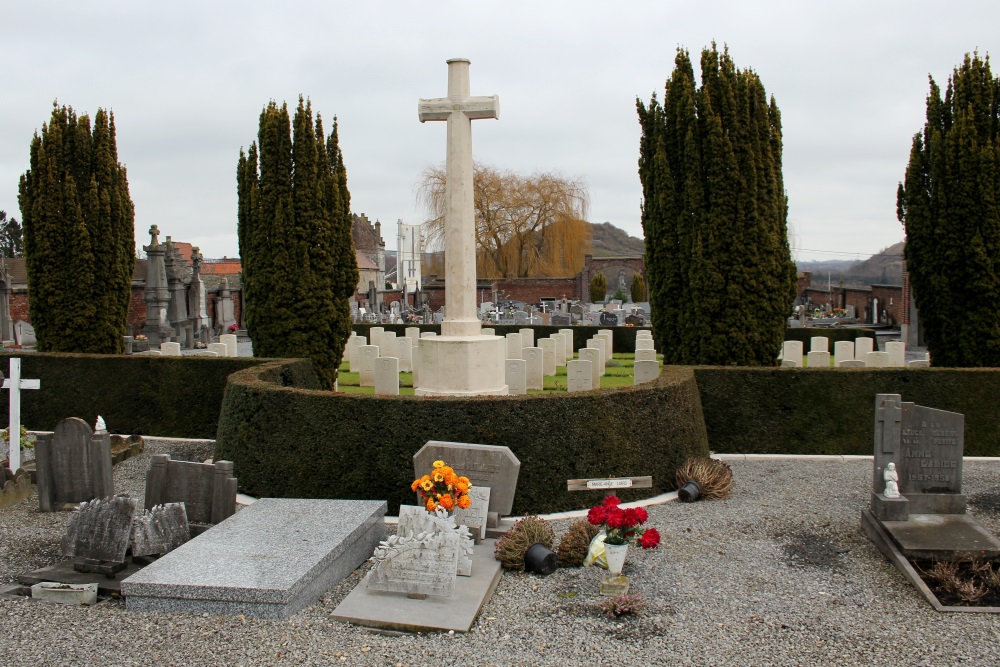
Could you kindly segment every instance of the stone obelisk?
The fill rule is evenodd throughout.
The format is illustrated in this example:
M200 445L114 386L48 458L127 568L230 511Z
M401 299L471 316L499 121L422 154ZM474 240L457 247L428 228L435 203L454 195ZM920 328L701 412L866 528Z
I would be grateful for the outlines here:
M505 378L506 341L502 338L482 335L481 324L476 315L476 259L471 120L500 117L498 96L474 97L470 95L469 60L452 58L448 63L448 98L421 99L418 104L419 121L447 121L445 244L446 317L442 323L441 336L421 339L419 347L420 362L419 385L415 390L416 395L465 395L508 394Z

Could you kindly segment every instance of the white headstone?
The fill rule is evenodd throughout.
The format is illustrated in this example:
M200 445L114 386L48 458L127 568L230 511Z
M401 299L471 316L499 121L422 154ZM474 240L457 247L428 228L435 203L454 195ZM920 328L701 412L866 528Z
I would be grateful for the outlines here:
M374 380L375 394L380 395L399 395L399 368L398 359L394 357L379 357L374 360Z
M556 332L549 337L554 341L556 346L555 348L556 362L557 366L565 366L567 361L566 346L566 339L564 335Z
M656 380L658 378L660 370L659 363L654 361L640 361L634 363L634 385L640 384Z
M600 367L603 360L600 348L587 347L579 349L579 359L583 361L587 361L591 362L592 368L592 388L596 389L600 388Z
M374 346L381 347L382 343L382 338L384 331L384 327L372 327L369 329L368 344Z
M359 386L366 387L375 387L375 361L379 355L379 347L372 345L364 345L359 348Z
M604 376L606 373L606 365L607 355L606 353L608 341L606 336L599 335L587 341L586 346L589 348L595 348L601 350L601 356L599 360L599 370L600 376Z
M652 339L652 332L647 329L643 329L636 332L636 339L644 338L648 338Z
M525 394L527 389L526 382L526 361L523 359L513 359L509 358L506 360L505 371L506 383L508 387L509 394L514 395Z
M568 362L567 367L567 391L571 392L588 391L593 389L593 377L592 362L584 360L573 360Z
M520 328L519 332L521 336L522 349L529 347L534 347L534 330L530 328Z
M555 376L557 372L556 359L556 341L551 338L544 338L539 341L539 345L543 351L543 372L545 376Z
M435 332L423 332L419 335L421 339L425 338L429 338L436 337L438 334Z
M349 363L350 371L357 372L360 366L359 353L360 346L367 345L367 337L355 335L349 339L348 349L349 357Z
M40 379L21 379L21 359L13 356L9 361L9 376L3 380L2 387L9 390L9 416L8 427L9 441L8 462L11 472L16 473L21 466L20 424L20 390L40 389Z
M651 350L655 349L654 341L650 338L636 339L636 340L636 350Z
M807 356L807 363L809 368L816 369L826 369L830 368L830 355L828 351L810 351Z
M605 349L605 361L611 361L613 357L613 334L611 330L599 330L598 336L603 336L606 342Z
M861 368L866 366L865 361L854 359L845 359L845 360L838 362L837 366L841 368Z
M906 367L906 362L905 358L906 354L906 346L904 342L898 341L890 341L885 343L885 350L889 355L889 366L894 367Z
M574 343L574 333L573 329L567 328L561 328L557 332L566 335L566 342L567 358L573 358L576 349Z
M816 337L811 337L810 347L810 351L816 351L829 352L829 339L826 337L818 336Z
M865 363L867 367L888 367L890 359L888 352L867 352L865 359Z
M228 356L228 346L224 343L209 343L207 350L213 352L215 352L218 356L223 357ZM354 368L352 365L352 370Z
M522 342L520 333L508 333L506 336L506 353L507 359L521 359Z
M413 345L412 340L409 336L401 337L395 339L390 353L399 360L399 366L398 370L401 372L412 372Z
M526 365L526 389L533 389L540 390L544 389L544 354L541 347L530 347L521 349Z
M416 341L418 341L420 336L420 331L418 327L407 327L405 330L405 336L411 340L411 345L417 345Z
M855 359L854 346L854 341L837 341L834 345L834 365L838 367L841 361L842 361Z
M653 349L637 349L635 353L635 361L657 361L656 356L656 351Z
M786 340L783 344L782 356L783 366L787 363L796 367L801 367L803 360L803 345L801 341L793 340Z
M181 351L180 344L176 342L164 342L160 344L160 349L162 356L181 356Z
M227 347L227 356L232 357L238 357L237 338L236 334L223 334L219 336L219 342L224 343Z
M874 340L870 337L859 337L855 339L855 359L863 360L867 359L866 355L874 350Z
M379 356L394 356L396 348L396 336L395 332L389 331L384 331L382 334L381 339Z
M483 335L491 336L495 336L495 329L493 328L485 328L481 331Z
M918 360L912 360L907 363L908 368L930 368L930 361L927 359L920 359Z

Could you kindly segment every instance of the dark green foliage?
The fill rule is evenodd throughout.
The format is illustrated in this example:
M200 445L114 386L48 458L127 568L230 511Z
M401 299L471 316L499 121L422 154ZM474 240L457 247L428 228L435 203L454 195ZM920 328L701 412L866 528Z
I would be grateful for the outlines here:
M877 369L719 368L694 368L711 449L726 453L871 455L873 451L874 407L876 393L899 393L903 400L938 409L963 413L965 417L965 455L970 456L1000 456L1000 413L996 409L996 398L1000 393L1000 372L994 369L967 369L933 368L915 370Z
M246 358L158 357L41 353L22 356L22 377L40 379L42 390L22 393L21 421L31 430L52 430L59 421L68 417L80 417L93 426L98 414L103 416L111 433L198 438L214 438L217 429L219 412L229 374L263 362L259 359ZM281 367L301 386L309 386L308 362L303 360ZM0 410L6 415L9 392L0 392ZM6 368L8 355L0 355L0 365ZM275 381L281 383L280 375Z
M966 54L963 64L951 74L944 98L931 77L924 131L915 135L904 180L897 191L897 214L906 231L905 258L928 349L936 365L950 367L1000 367L1000 135L1000 79L992 76L988 60Z
M215 455L233 461L242 490L258 496L332 498L387 499L393 513L401 503L412 504L413 456L429 439L509 446L521 463L513 511L518 514L575 509L600 500L602 492L567 492L567 479L614 476L653 475L654 494L672 488L675 469L690 456L706 455L708 450L693 372L688 368L665 369L658 382L622 389L556 396L524 396L426 399L322 392L278 385L280 361L231 375L220 416ZM650 494L647 490L622 493L627 501Z
M643 277L640 273L635 273L633 276L630 288L630 294L633 302L645 302L647 297L647 290L645 281Z
M71 108L55 106L49 123L31 140L29 170L20 178L19 201L22 213L30 312L40 351L123 353L124 337L135 258L134 206L129 194L126 171L118 161L114 117L98 109L91 129L89 116L78 117Z
M646 247L645 259L654 332L669 364L774 365L795 291L795 267L791 261L786 229L787 207L781 168L782 145L780 115L773 97L769 102L759 77L750 70L737 70L726 49L720 54L714 45L701 56L702 86L697 88L688 51L679 48L674 72L667 82L662 106L654 95L648 106L637 100L642 136L640 146L639 172L644 194L642 217Z
M22 228L17 219L12 217L8 218L5 211L0 210L0 257L8 258L23 257L23 235Z
M243 272L245 320L257 357L301 356L309 358L324 388L332 390L351 324L349 298L354 294L359 276L351 237L350 202L343 159L338 145L336 120L330 137L325 140L321 118L314 121L310 103L300 100L292 123L286 107L272 102L261 112L258 141L245 154L241 149L237 172L238 190L238 230Z
M606 300L607 284L606 278L603 273L598 271L592 278L589 287L589 295L592 303L602 302Z

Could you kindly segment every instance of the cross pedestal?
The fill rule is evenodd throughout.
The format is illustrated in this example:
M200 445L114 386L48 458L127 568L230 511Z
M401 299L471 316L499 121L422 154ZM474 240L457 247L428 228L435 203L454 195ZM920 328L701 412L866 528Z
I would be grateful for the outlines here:
M420 340L419 385L415 390L415 395L504 395L508 393L505 377L506 341L502 338L482 335L481 323L476 315L476 250L473 184L473 160L471 144L471 120L499 117L499 97L474 97L470 96L469 60L452 58L448 63L448 98L421 99L418 104L419 121L447 121L445 243L446 315L439 336Z

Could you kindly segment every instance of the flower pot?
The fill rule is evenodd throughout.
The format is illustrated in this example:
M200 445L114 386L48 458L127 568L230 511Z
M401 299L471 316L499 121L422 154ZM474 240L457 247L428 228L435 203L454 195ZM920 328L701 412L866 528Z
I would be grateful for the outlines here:
M524 559L526 571L538 573L546 576L553 573L557 567L557 555L539 542L531 546L526 553Z
M678 491L678 499L684 502L695 502L700 496L701 489L699 484L692 480L684 484Z
M65 604L78 605L92 605L97 602L98 583L78 584L68 584L56 582L41 582L31 587L32 598Z
M629 547L628 543L619 545L613 544L609 544L605 541L604 546L606 559L609 573L613 575L620 575L622 571Z

